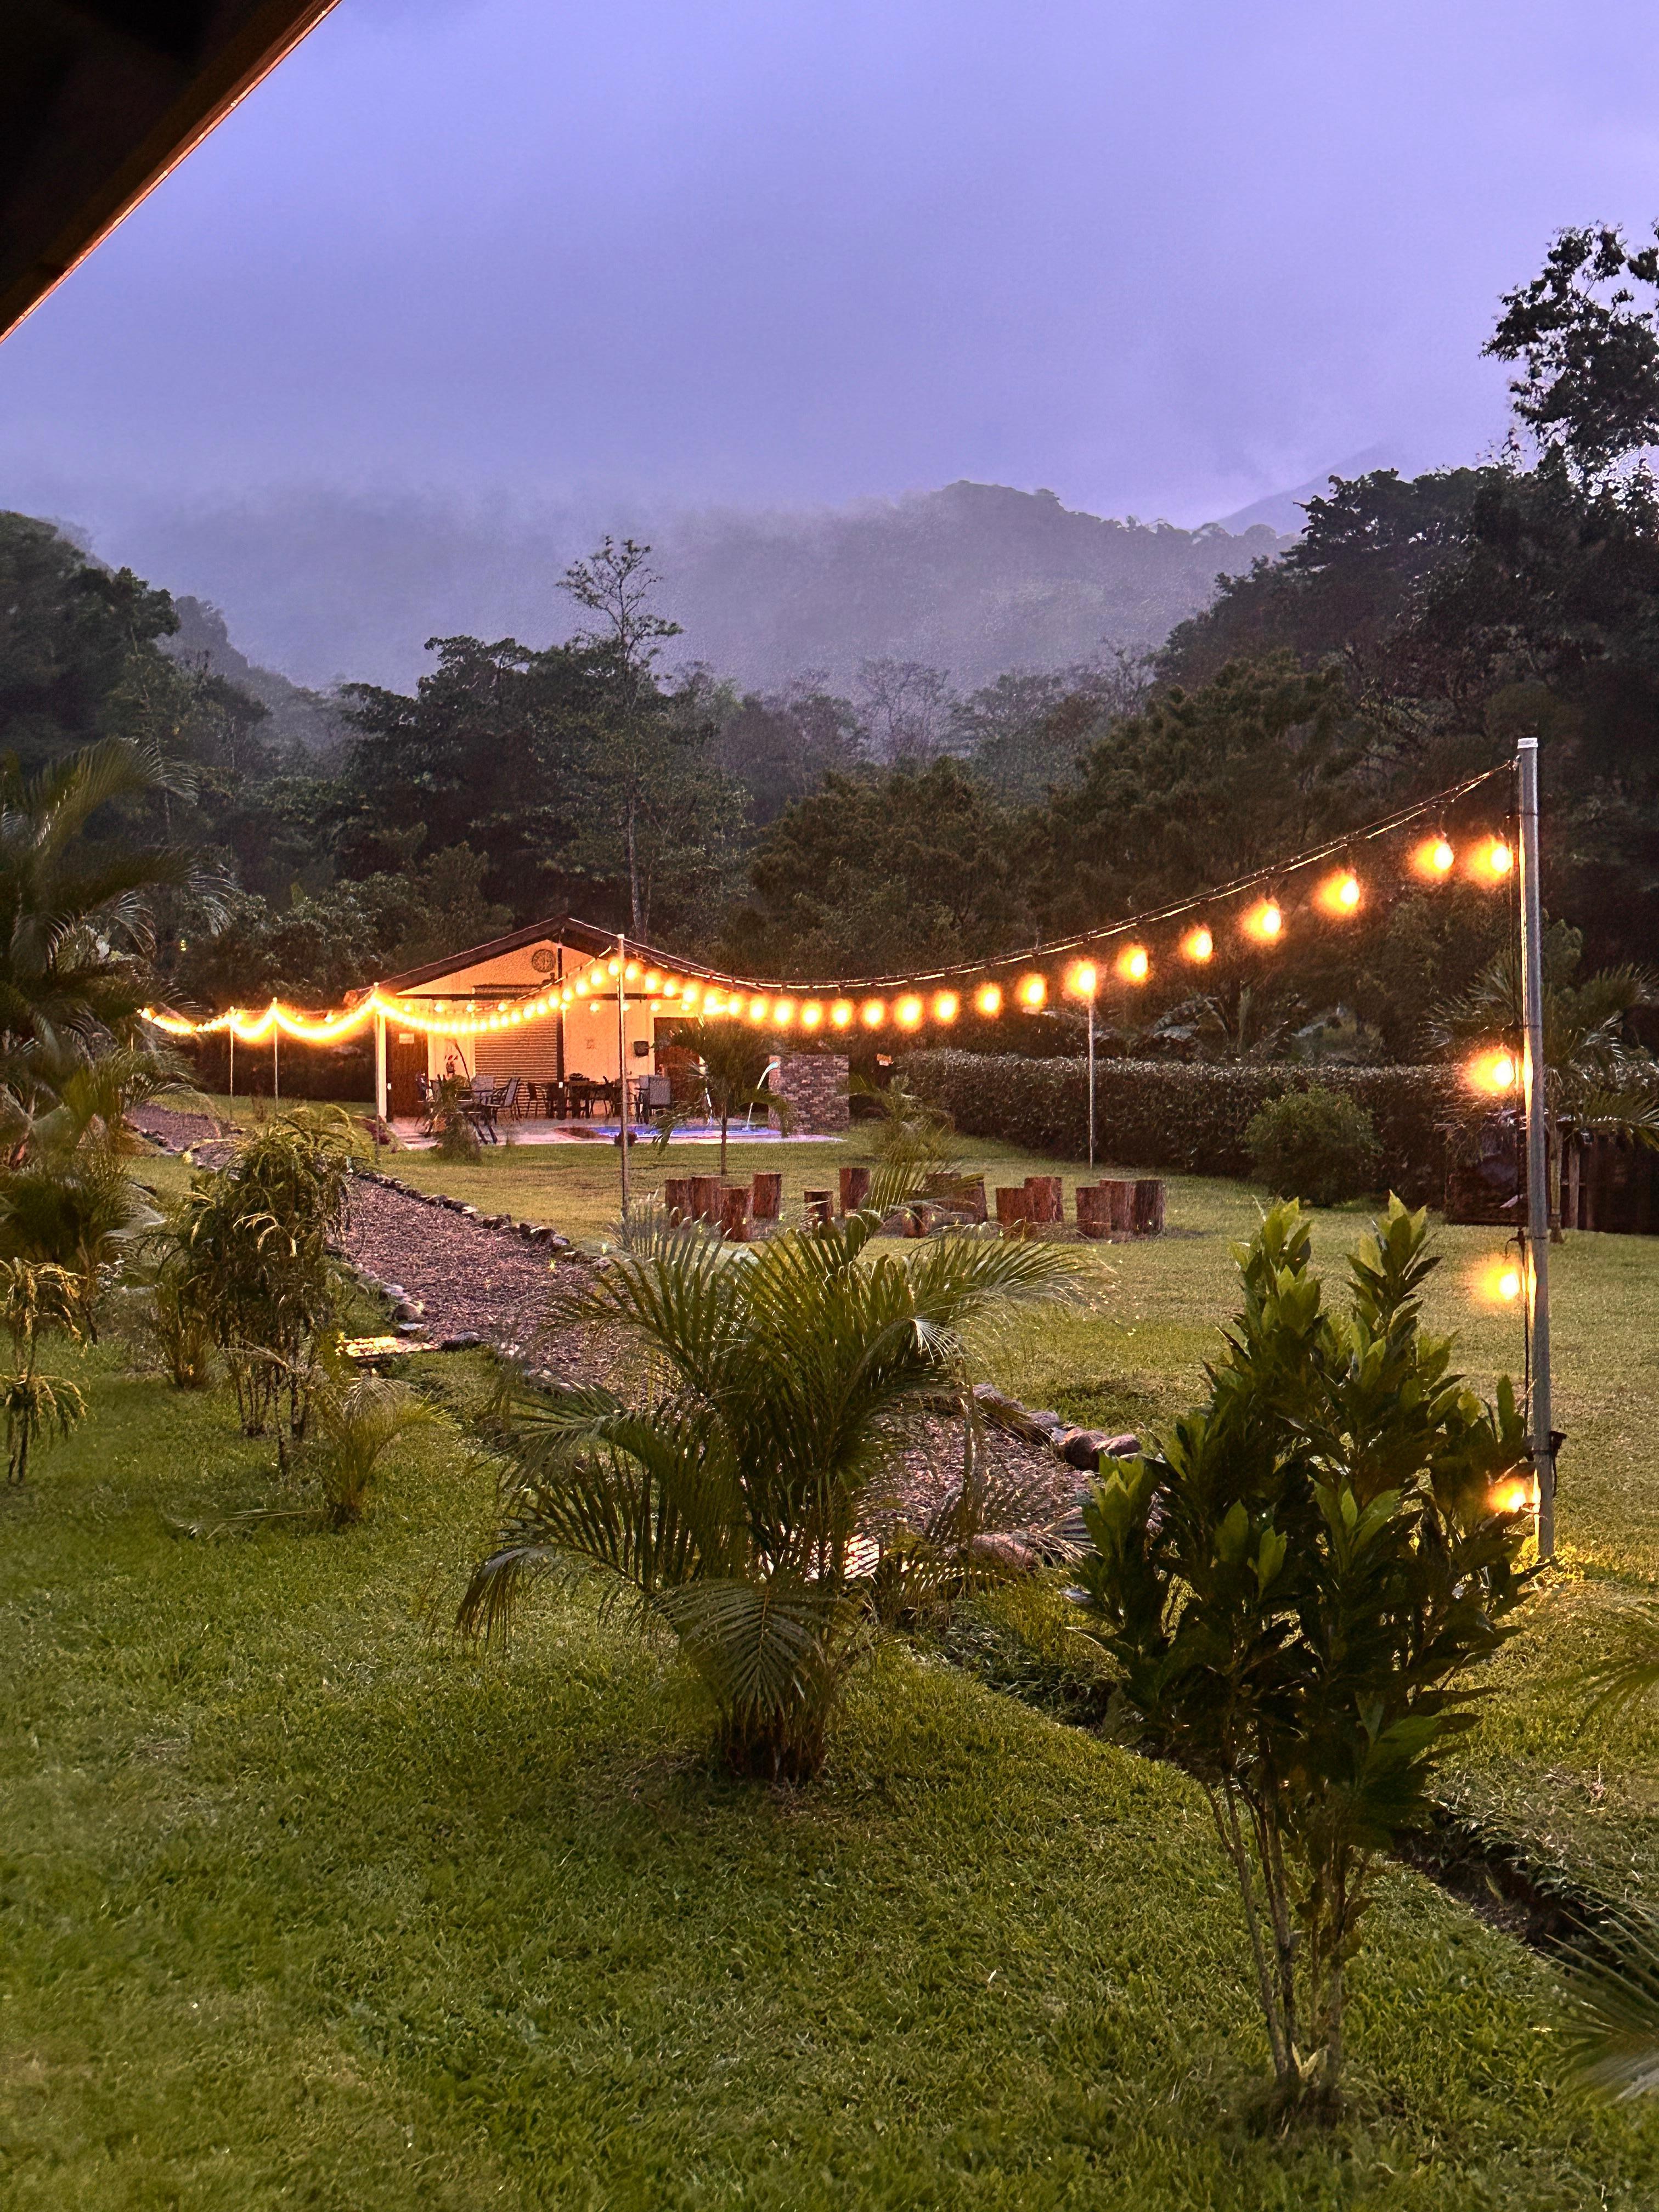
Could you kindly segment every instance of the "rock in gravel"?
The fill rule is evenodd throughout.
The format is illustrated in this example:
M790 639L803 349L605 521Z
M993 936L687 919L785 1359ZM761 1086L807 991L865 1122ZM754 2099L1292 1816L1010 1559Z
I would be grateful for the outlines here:
M404 1300L408 1295L406 1289L401 1283L387 1282L383 1286L384 1295L390 1300L396 1303Z
M443 1352L457 1352L477 1347L485 1342L484 1337L478 1331L463 1331L447 1336L440 1341L439 1349Z
M413 1319L400 1319L395 1322L395 1333L401 1337L410 1338L425 1335L425 1325L423 1322Z
M1103 1455L1121 1458L1133 1458L1140 1455L1142 1447L1138 1435L1125 1432L1114 1437L1106 1441L1103 1448Z
M1073 1428L1059 1431L1054 1437L1056 1447L1068 1464L1082 1471L1092 1471L1097 1468L1100 1457L1110 1441L1105 1431Z

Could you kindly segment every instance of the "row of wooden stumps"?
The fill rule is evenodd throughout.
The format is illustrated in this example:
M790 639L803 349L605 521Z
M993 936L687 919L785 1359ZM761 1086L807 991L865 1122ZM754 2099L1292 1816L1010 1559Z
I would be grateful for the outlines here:
M1075 1191L1076 1224L1079 1236L1087 1240L1121 1240L1159 1235L1164 1228L1165 1185L1158 1178L1107 1178L1091 1185L1079 1185ZM1024 1235L1035 1227L1064 1224L1064 1186L1060 1176L1034 1175L1019 1186L997 1188L995 1194L997 1218L1006 1235Z
M716 1226L729 1242L746 1242L751 1227L776 1223L781 1214L783 1176L781 1171L757 1172L749 1185L723 1183L718 1175L666 1178L664 1186L664 1205L671 1221L696 1221Z
M751 1231L776 1225L781 1214L782 1173L757 1172L748 1185L723 1183L717 1175L670 1177L665 1182L662 1199L671 1220L708 1223L729 1242L747 1242ZM1077 1232L1085 1239L1114 1241L1158 1235L1164 1227L1164 1183L1157 1178L1111 1178L1077 1188L1075 1197ZM935 1178L936 1188L906 1205L889 1224L919 1237L941 1221L982 1223L988 1218L984 1177L944 1176ZM1064 1225L1064 1179L1045 1175L1029 1176L1023 1184L995 1189L996 1221L1006 1236L1025 1236L1034 1229ZM808 1227L833 1219L837 1197L842 1215L857 1212L869 1202L872 1170L865 1166L842 1166L839 1170L839 1191L809 1188L803 1195Z

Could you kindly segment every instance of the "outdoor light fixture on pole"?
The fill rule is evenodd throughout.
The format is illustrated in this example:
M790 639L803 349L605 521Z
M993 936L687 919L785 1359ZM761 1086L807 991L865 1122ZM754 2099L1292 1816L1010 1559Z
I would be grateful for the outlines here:
M1547 1086L1547 1074L1544 1054L1542 916L1540 872L1538 738L1522 737L1517 745L1522 973L1524 1044L1522 1064L1526 1137L1527 1237L1532 1288L1530 1416L1532 1449L1537 1488L1536 1522L1538 1557L1542 1560L1553 1557L1555 1470L1553 1425L1549 1291L1549 1210Z
M629 1212L630 1184L625 1014L625 984L627 962L625 938L620 933L617 937L617 1006L619 1130L621 1170L621 1203L623 1221L627 1222Z

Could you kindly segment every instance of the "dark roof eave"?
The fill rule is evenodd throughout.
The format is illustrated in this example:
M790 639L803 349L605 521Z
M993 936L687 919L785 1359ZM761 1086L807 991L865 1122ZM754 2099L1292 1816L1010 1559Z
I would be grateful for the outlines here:
M388 994L404 994L541 941L555 941L596 957L610 954L616 949L617 936L568 915L541 921L496 939L383 980L378 987ZM703 964L629 939L627 946L631 956L684 973L712 977L716 972Z

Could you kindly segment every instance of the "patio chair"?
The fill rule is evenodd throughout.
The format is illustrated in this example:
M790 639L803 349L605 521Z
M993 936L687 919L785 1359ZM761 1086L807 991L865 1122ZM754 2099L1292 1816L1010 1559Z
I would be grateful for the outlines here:
M528 1106L521 1101L522 1079L515 1073L507 1079L498 1100L498 1111L500 1115L517 1119L523 1119Z
M496 1122L502 1094L499 1090L475 1085L469 1097L463 1102L465 1115L481 1140L493 1144L500 1142Z

